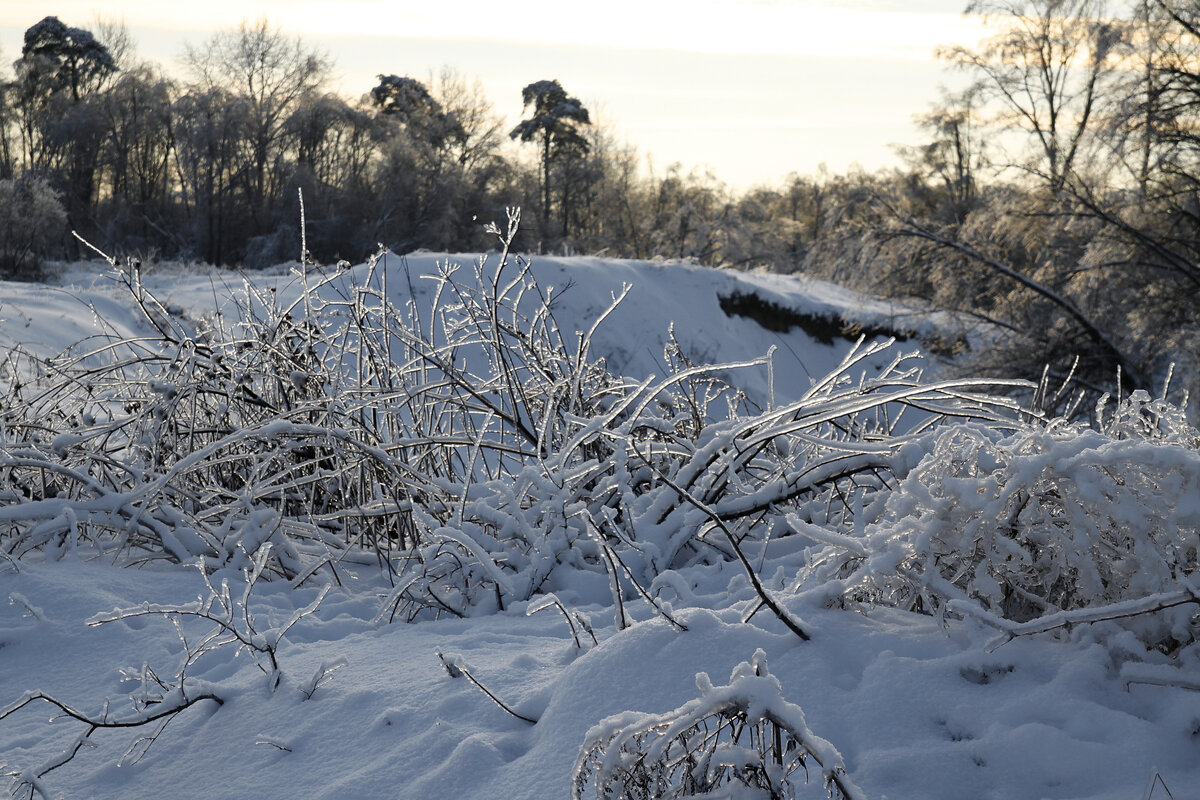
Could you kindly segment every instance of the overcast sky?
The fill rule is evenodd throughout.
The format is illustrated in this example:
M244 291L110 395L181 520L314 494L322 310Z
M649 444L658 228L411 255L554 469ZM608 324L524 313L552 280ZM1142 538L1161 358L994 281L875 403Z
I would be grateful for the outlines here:
M469 0L413 2L409 0L202 0L196 3L155 0L0 0L0 62L7 67L19 54L24 30L49 13L76 27L93 27L96 18L125 22L136 41L138 55L173 70L186 41L200 46L212 33L261 17L334 57L338 89L353 96L368 92L380 72L426 79L446 64L483 82L496 107L513 125L520 117L520 87L539 79L558 79L566 89L661 169L676 160L691 168L710 166L719 178L741 188L782 178L790 172L814 173L822 162L838 173L857 163L870 170L896 162L891 145L916 143L920 136L910 120L937 99L939 85L955 79L932 53L939 44L974 44L987 32L976 20L960 15L966 0L614 0L588 4L558 0Z

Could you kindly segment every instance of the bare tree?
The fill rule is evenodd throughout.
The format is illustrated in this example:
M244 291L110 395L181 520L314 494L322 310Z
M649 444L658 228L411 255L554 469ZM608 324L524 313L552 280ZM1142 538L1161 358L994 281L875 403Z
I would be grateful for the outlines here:
M118 21L96 15L93 26L98 41L107 49L116 68L120 72L139 66L136 54L136 43L129 31L123 19Z
M177 91L174 84L148 64L128 68L105 95L103 105L106 134L101 161L104 171L103 182L115 227L110 238L132 235L143 241L162 238L162 219L172 188L171 156L174 148L174 121L172 105Z
M248 150L243 167L238 173L259 233L272 223L267 215L275 199L282 195L281 174L275 167L283 151L287 120L302 97L320 89L327 78L332 65L328 55L306 48L300 39L287 37L264 18L253 23L243 22L237 30L215 34L201 50L187 46L183 60L201 92L219 89L235 94L245 102L247 111L246 144Z
M0 179L12 178L17 165L17 145L14 140L17 123L16 109L13 104L15 99L15 84L0 74ZM0 49L0 64L5 63L5 57Z
M215 88L208 90L192 89L174 102L176 164L184 215L190 228L188 237L197 256L212 264L228 264L234 253L229 229L233 213L232 184L240 161L239 146L244 140L248 115L245 101L227 91Z
M1003 110L1002 120L1010 127L1026 132L1032 139L1036 158L1022 166L1044 178L1053 194L1058 194L1089 143L1102 97L1113 76L1114 57L1123 28L1107 17L1104 0L971 0L966 13L977 13L1002 29L975 49L956 47L941 51L941 55L976 76L981 97L986 101L997 101Z
M951 93L943 90L942 97L929 111L916 117L916 122L929 136L928 141L919 146L898 148L899 154L926 184L933 184L939 197L932 210L950 221L960 224L977 203L980 177L988 162L984 138L980 133L978 88L973 87L961 92Z
M57 238L66 222L66 215L57 193L44 179L28 173L17 179L0 179L0 276L20 278L37 278L41 260Z

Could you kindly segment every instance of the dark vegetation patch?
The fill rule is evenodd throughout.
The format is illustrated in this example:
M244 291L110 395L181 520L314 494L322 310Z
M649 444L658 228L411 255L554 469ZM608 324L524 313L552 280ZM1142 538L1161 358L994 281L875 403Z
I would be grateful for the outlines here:
M891 337L900 342L917 339L926 351L935 355L950 357L960 355L970 349L969 342L962 335L933 333L918 337L914 331L848 321L836 315L801 312L763 298L753 292L746 293L739 291L727 296L718 296L720 305L725 314L749 317L766 329L785 334L794 327L799 327L812 338L828 346L840 339L854 344L861 335L871 340L877 337Z
M750 318L768 330L785 334L794 327L798 327L811 337L828 346L840 339L853 343L862 335L870 339L877 337L893 337L898 341L906 341L915 335L912 331L891 329L887 327L848 322L839 316L801 312L762 298L754 292L746 293L739 291L727 296L719 296L720 307L728 315L736 315Z

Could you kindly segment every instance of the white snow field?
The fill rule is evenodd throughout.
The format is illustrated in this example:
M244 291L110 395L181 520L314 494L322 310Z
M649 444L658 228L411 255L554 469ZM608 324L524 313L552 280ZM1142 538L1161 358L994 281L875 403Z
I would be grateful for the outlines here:
M103 264L74 265L56 285L0 283L0 343L5 349L0 438L0 715L0 768L14 797L563 800L570 797L842 797L902 800L1126 800L1200 797L1200 678L1197 553L1200 548L1200 439L1178 411L1143 396L1108 405L1103 431L1033 419L1008 406L964 401L963 414L927 431L921 426L982 387L958 383L918 397L908 423L867 435L847 422L870 391L906 393L917 379L887 369L906 341L855 364L839 390L817 391L854 345L842 337L823 344L799 327L780 333L722 310L719 298L742 292L798 313L838 315L860 326L954 337L949 321L796 277L721 272L678 264L535 256L519 309L550 308L570 352L627 284L628 296L596 327L589 349L631 394L651 376L668 376L668 324L689 364L770 361L720 372L750 398L738 413L755 424L711 423L707 440L670 408L647 418L657 435L563 411L561 450L535 435L527 467L486 452L499 423L480 423L459 484L441 467L412 467L429 508L409 508L386 486L357 488L356 514L374 526L369 503L410 514L425 551L369 543L332 511L289 517L265 488L253 495L239 448L261 447L263 477L317 417L278 412L249 434L235 423L203 457L245 480L222 495L214 477L171 495L175 477L205 469L181 453L146 455L167 440L145 441L94 409L69 420L34 388L88 383L79 396L146 426L159 417L120 404L95 366L128 351L103 349L113 338L159 338L151 318L191 343L148 366L166 377L205 335L239 333L238 308L292 307L289 322L333 308L351 318L356 286L376 286L441 341L457 318L438 264L459 263L461 285L486 291L491 271L474 272L473 256L414 254L341 270L317 267L247 274L183 267L146 267L142 286L162 303L145 314ZM502 370L477 328L427 378ZM306 415L352 394L353 382L316 389L299 362L278 391L313 391ZM772 432L721 493L693 464L730 463L764 429ZM334 333L319 340L318 353L358 370L364 339ZM772 488L847 462L862 468L798 497ZM688 481L729 524L728 534L675 487ZM295 485L312 500L322 483L350 491L331 468ZM184 391L165 377L145 382L146 403ZM400 407L420 386L377 395L378 408ZM615 441L611 475L588 456ZM39 411L45 430L13 410L14 397ZM636 457L659 442L662 470ZM440 303L450 321L436 331L431 310ZM594 414L616 420L618 401ZM725 394L706 413L721 418Z

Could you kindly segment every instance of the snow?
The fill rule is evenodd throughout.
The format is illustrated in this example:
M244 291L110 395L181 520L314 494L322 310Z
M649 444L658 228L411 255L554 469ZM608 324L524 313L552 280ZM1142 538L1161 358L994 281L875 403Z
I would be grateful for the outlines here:
M551 298L551 307L564 332L586 332L628 284L631 293L596 330L592 347L615 373L642 378L667 374L662 350L672 321L684 355L701 363L733 363L764 357L774 346L775 392L779 399L795 399L840 362L854 338L823 345L796 328L785 334L770 331L746 317L726 315L718 299L736 292L752 293L801 313L840 317L850 324L893 326L900 331L943 331L954 324L943 316L940 329L917 309L856 294L828 282L769 274L722 272L688 264L579 257L540 256L532 259L534 277ZM21 343L45 356L86 336L102 336L111 325L122 335L148 328L128 307L128 291L94 264L71 266L61 280L69 289L54 287L53 295L37 284L6 284L0 299L0 344ZM294 267L244 274L193 266L166 265L142 275L145 287L160 297L168 308L184 309L195 318L215 310L233 316L236 298L245 298L247 282L285 307L298 302L305 279ZM410 296L418 308L428 308L436 291L439 262L460 265L459 274L467 274L478 255L421 253L383 257L389 274L388 296L402 305ZM766 397L766 370L738 372L738 386L755 397ZM361 282L369 267L361 265L345 271L331 292ZM314 285L322 273L314 270L306 279Z
M578 651L559 616L507 613L475 620L375 626L364 621L375 611L369 593L334 590L315 618L294 627L280 653L285 682L271 694L260 671L231 657L200 665L195 677L220 686L225 705L192 708L175 721L136 766L113 767L134 736L112 731L45 782L68 797L258 796L266 798L405 797L540 798L568 796L571 767L588 731L606 717L628 710L663 713L696 698L695 673L724 676L762 647L786 699L802 708L810 728L840 751L854 780L868 797L979 798L1134 798L1157 767L1177 796L1195 781L1200 695L1167 687L1124 684L1099 646L1022 638L988 655L962 631L943 631L931 620L888 611L866 616L818 609L803 609L814 639L802 643L775 624L741 624L735 611L682 611L688 631L681 634L659 619L647 619L616 635L603 611L593 610L602 644ZM54 564L22 564L21 573L4 575L5 588L41 608L44 620L30 618L21 603L7 606L0 615L3 636L1 692L13 700L33 686L96 711L100 697L126 695L117 668L129 665L169 666L179 651L168 624L148 618L91 629L84 624L94 609L151 599L185 601L203 590L194 571L132 571L68 559ZM46 726L46 709L31 710L0 724L5 762L36 765L79 732L65 719ZM437 650L458 654L488 687L520 713L540 719L533 727L506 714L466 681L451 679L438 663ZM264 611L283 618L314 593L266 584L255 590ZM323 665L342 657L348 663L306 701L300 690ZM175 795L170 787L197 787Z
M1160 775L1153 798L1188 797L1200 780L1200 667L1193 649L1171 658L1141 648L1131 633L1080 625L1061 636L1021 636L993 648L996 630L973 616L944 619L885 607L829 608L829 592L786 592L797 576L762 574L768 588L812 638L803 642L764 608L736 562L661 573L655 583L684 632L636 596L623 604L633 623L619 631L606 580L562 587L494 614L390 625L380 606L393 589L378 567L345 563L342 585L258 580L240 607L246 581L233 565L205 578L194 566L157 563L122 569L82 548L13 560L0 556L0 710L38 690L86 713L128 717L150 696L160 708L178 696L156 688L150 674L168 679L213 626L207 620L126 613L133 608L192 607L228 582L233 626L253 624L252 646L267 646L278 633L279 686L246 647L222 646L202 651L186 667L185 692L217 694L182 711L151 743L152 728L97 730L72 760L37 781L49 797L470 798L505 800L567 798L584 741L642 719L741 695L807 728L827 762L844 761L846 774L865 798L1127 800L1145 795ZM795 400L843 358L850 343L821 345L799 330L778 334L722 311L717 297L740 289L803 312L832 311L865 325L903 318L907 330L929 330L949 323L804 279L712 271L683 264L538 257L533 268L564 331L586 331L627 283L630 294L596 331L591 347L615 370L636 379L665 374L663 348L669 319L683 350L696 360L725 363L757 359L773 348L775 402ZM68 271L61 286L0 284L0 341L46 357L88 337L150 333L150 325L120 287L83 264ZM215 310L230 310L245 281L285 304L299 301L301 278L287 270L245 275L176 267L146 271L145 285L194 324ZM0 769L30 776L74 744L87 727L37 700L0 721ZM429 302L439 259L469 264L470 257L420 254L390 258L391 292ZM736 371L738 383L762 404L768 402L769 371L756 367ZM1135 442L1124 449L1181 476L1174 452ZM466 677L452 677L441 657L479 682L532 725L504 711ZM813 537L853 550L871 542L823 529ZM825 797L818 767L810 766L810 785L798 787L797 797ZM577 626L579 644L556 605L590 624L598 643ZM747 670L764 659L779 692ZM1171 519L1189 520L1198 513L1194 495ZM349 285L367 270L359 266L338 277ZM771 556L795 544L785 539L771 542ZM48 500L45 515L61 515L65 508ZM701 672L710 676L704 696L696 684Z

